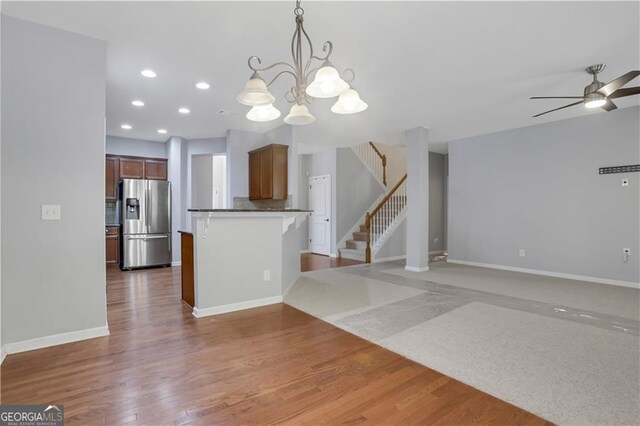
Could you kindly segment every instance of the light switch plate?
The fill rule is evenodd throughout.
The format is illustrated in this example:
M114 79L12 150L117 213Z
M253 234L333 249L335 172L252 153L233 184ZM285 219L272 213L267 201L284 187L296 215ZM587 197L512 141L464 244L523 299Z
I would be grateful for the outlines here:
M41 216L42 220L61 220L61 209L60 205L42 205Z
M524 257L526 256L526 252L525 249L519 249L519 255L520 257Z

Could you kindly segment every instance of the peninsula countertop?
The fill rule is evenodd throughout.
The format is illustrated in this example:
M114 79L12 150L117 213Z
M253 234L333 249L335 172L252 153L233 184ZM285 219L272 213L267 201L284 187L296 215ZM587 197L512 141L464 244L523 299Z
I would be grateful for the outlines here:
M223 213L232 212L262 212L260 213L269 212L280 212L303 213L310 213L314 210L296 209L188 209L189 212L219 212Z

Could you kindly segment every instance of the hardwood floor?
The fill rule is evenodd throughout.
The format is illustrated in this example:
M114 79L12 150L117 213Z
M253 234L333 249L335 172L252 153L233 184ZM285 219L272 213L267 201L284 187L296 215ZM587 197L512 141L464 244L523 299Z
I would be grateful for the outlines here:
M311 253L303 253L301 256L301 271L304 272L316 270L333 268L361 264L365 262L343 258L334 258L327 256Z
M108 269L108 315L111 336L8 356L2 366L1 403L64 403L66 424L275 424L326 424L368 422L380 424L542 424L547 422L522 410L359 338L288 306L281 304L199 319L193 318L190 307L180 302L180 268L157 269L124 273L113 267Z

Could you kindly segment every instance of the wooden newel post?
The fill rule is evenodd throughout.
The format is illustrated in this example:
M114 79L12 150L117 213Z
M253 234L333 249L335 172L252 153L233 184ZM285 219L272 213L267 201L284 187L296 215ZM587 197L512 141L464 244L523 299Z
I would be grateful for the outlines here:
M370 249L371 233L370 229L371 221L371 217L369 213L367 211L366 216L366 218L365 223L367 231L366 242L365 259L366 263L371 263L371 247Z
M383 175L383 183L386 187L387 184L386 175L386 166L387 162L386 155L383 155L382 157Z

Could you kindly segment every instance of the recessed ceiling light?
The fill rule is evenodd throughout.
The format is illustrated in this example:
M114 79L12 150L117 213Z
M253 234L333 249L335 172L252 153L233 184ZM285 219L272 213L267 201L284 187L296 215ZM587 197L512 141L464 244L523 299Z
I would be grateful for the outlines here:
M158 75L152 70L150 69L146 69L142 71L141 70L141 75L148 78L154 78Z
M141 107L145 105L145 103L143 101L139 100L134 100L133 102L132 100L132 105L137 107Z
M166 134L167 132L167 130L163 129L158 129L157 132L161 134Z
M189 109L185 107L182 107L178 109L179 113L184 114L189 114L190 112L190 110Z
M132 126L128 124L122 124L121 127L123 129L128 130L132 129Z
M206 90L210 88L210 85L208 83L204 82L199 82L196 84L196 88L203 90Z

